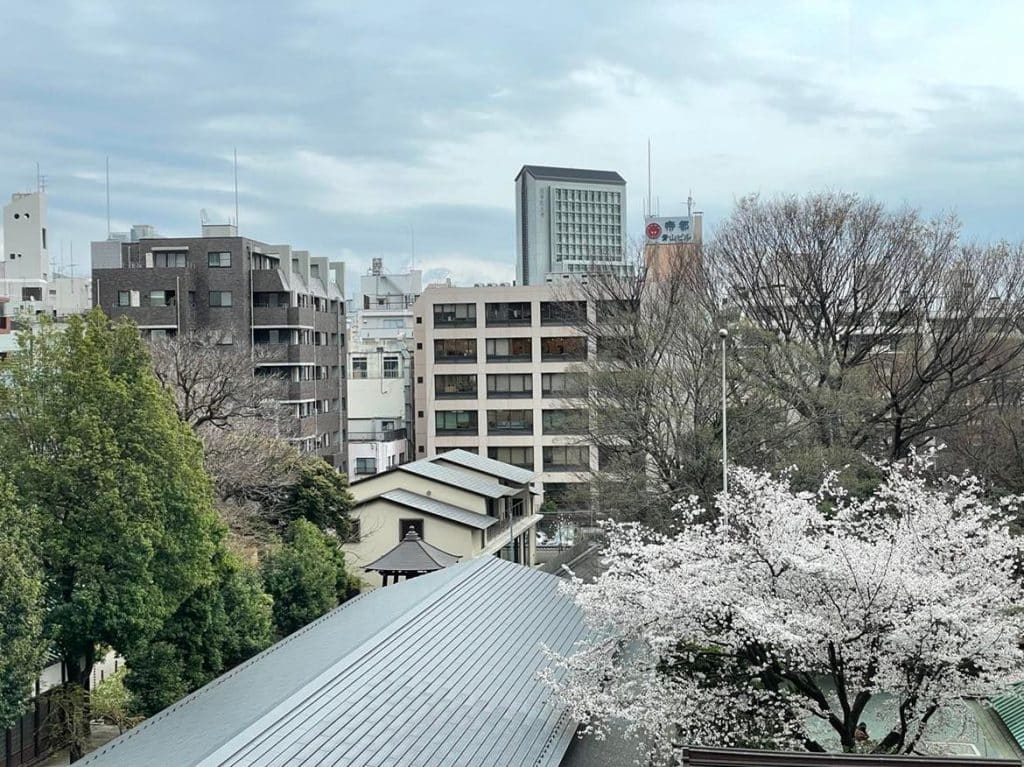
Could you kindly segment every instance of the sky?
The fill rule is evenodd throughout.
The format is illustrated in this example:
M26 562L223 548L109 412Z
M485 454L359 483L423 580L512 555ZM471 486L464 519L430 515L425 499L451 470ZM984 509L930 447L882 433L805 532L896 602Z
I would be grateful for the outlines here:
M346 261L350 287L379 255L389 271L403 271L414 260L429 281L449 276L458 283L510 281L514 274L514 178L523 163L617 170L626 178L630 231L639 238L647 183L647 145L652 144L654 202L664 215L680 213L691 193L710 233L740 196L843 190L936 214L955 211L969 240L1024 240L1024 45L1024 3L834 0L674 2L537 0L450 2L311 0L270 1L51 0L5 4L0 56L0 195L34 189L38 161L49 194L51 254L67 268L73 250L77 273L87 269L89 241L106 238L105 161L110 160L112 230L147 222L169 237L198 234L202 209L214 223L234 216L233 152L237 147L240 227L244 235Z

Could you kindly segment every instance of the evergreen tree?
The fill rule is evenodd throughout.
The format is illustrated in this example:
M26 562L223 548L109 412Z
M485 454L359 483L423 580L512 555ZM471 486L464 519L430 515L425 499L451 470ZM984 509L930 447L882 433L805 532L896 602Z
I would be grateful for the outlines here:
M281 517L286 521L306 519L322 530L334 530L342 539L347 533L349 524L348 517L354 501L349 489L346 475L336 470L321 458L310 458L302 461L299 467L297 480L290 489L286 500L281 507Z
M274 599L273 612L274 625L279 636L286 636L312 621L356 593L356 581L346 572L344 557L336 538L319 530L315 525L303 518L292 522L287 530L285 544L265 558L262 564L264 586Z
M5 477L0 476L0 582L0 731L12 724L22 712L40 670L44 646L40 600L42 588L36 556L31 544L32 532L32 521L16 502L14 490Z
M71 318L63 329L45 321L38 330L26 329L19 337L20 350L7 362L7 385L0 390L0 457L12 474L20 502L39 510L39 545L44 573L47 630L69 668L70 681L86 689L98 645L113 647L128 657L151 640L191 593L214 578L213 560L221 528L212 507L209 480L203 469L202 448L152 373L148 355L135 326L126 322L111 325L99 309L82 317Z

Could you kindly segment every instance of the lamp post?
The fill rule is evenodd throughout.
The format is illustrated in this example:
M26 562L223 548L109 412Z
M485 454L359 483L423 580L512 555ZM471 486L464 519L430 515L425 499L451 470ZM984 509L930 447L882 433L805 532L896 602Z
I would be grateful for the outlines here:
M722 420L722 488L723 494L728 494L727 466L728 462L727 449L727 413L726 406L727 390L726 363L727 341L729 334L727 329L721 328L718 333L721 339L722 355L722 385L721 398Z

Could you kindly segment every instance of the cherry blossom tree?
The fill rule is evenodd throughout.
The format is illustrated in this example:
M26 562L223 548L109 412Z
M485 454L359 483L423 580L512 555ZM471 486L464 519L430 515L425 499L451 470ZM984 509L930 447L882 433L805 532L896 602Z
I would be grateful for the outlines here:
M610 525L606 571L592 585L573 580L569 587L592 628L591 639L567 656L554 656L544 676L588 731L603 736L609 726L621 726L651 745L653 760L668 763L681 745L825 749L811 733L833 730L844 751L864 750L863 736L855 732L869 702L883 706L885 724L868 750L897 753L913 752L939 711L971 698L988 698L1024 677L1022 587L1014 573L1020 545L1007 531L1005 505L988 504L976 479L929 480L933 457L912 455L905 464L888 467L885 480L870 498L853 498L830 476L817 493L792 492L787 480L738 468L732 472L729 495L717 497L718 514L709 514L692 500L677 505L681 531L673 535L657 534L636 525Z

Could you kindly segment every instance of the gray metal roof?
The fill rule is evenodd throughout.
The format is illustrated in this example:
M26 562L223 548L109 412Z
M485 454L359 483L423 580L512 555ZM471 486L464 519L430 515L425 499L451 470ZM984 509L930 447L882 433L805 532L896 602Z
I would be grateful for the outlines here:
M503 486L498 483L461 470L455 467L442 466L427 459L422 459L417 461L399 466L397 470L408 472L465 490L469 492L491 498L498 498L514 494L519 491Z
M438 455L427 460L448 462L512 482L523 484L528 484L536 478L536 474L532 471L503 462L481 456L475 453L460 449L454 449Z
M95 767L218 766L274 767L326 764L354 767L414 765L445 767L472 765L557 767L573 735L576 726L536 677L547 664L540 645L566 653L585 631L579 608L559 588L560 578L491 557L482 557L367 594L343 606L86 757L80 764Z
M397 504L443 518L478 529L486 529L499 522L496 518L464 509L438 500L402 489L394 489L356 504L356 508L371 501L382 498Z
M395 547L370 564L366 565L363 569L384 572L423 573L439 570L457 563L460 558L431 545L422 540L411 527L401 542Z
M524 165L516 176L517 180L523 173L527 173L537 179L576 182L591 182L624 184L625 180L616 171L609 171L530 165Z

